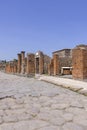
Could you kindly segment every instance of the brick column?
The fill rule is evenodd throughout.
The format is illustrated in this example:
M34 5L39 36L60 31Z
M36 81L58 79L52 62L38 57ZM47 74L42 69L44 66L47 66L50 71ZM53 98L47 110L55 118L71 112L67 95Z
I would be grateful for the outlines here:
M11 63L9 63L8 69L8 73L11 73L12 71L11 67Z
M25 52L23 51L21 51L21 60L22 64L21 69L21 73L24 74L25 72Z
M15 65L11 64L11 73L14 73L14 66Z
M73 69L72 74L74 79L87 79L87 46L85 45L81 45L77 46L77 47L73 49L72 54L72 59Z
M51 59L51 63L49 64L48 65L48 74L50 75L54 75L54 61L55 60Z
M54 75L58 75L59 73L59 56L56 54L53 55L54 68Z
M9 71L9 65L10 64L6 63L5 70L6 73L10 72Z
M51 71L50 62L48 65L48 75L51 75Z
M9 62L8 69L8 73L11 73L11 66Z
M18 73L21 73L21 54L18 54L18 71L17 69Z
M41 54L39 60L39 74L43 74L44 72L44 56L45 55Z
M27 55L27 74L34 74L35 72L35 55L32 53L28 54Z

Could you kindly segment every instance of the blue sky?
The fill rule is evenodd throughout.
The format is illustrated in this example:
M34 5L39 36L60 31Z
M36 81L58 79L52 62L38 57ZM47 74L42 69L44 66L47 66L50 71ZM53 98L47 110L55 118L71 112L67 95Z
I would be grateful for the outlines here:
M81 43L83 44L87 44L87 0L0 0L0 60L4 59L9 60L16 58L18 53L23 50L27 52L37 52L38 50L42 50L45 54L51 55L53 51L66 48L72 48Z

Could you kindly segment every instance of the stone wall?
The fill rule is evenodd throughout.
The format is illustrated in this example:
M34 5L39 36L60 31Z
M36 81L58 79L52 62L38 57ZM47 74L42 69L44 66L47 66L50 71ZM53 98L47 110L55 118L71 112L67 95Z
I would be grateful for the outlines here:
M64 49L56 51L55 52L54 50L53 55L56 54L60 56L58 57L72 57L72 50L70 49Z
M0 71L5 71L6 61L0 61Z
M59 73L61 73L61 68L64 67L72 67L72 58L70 57L60 57L59 59L60 63L59 67L60 65L59 69Z
M13 60L15 61L10 61L6 63L5 70L6 73L17 73L17 60Z

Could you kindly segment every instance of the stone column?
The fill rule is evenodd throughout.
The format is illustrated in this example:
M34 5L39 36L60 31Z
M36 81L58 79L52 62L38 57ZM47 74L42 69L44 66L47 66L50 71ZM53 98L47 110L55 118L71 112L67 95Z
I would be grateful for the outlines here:
M78 45L80 46L75 46L77 47L73 49L72 52L72 61L73 69L72 74L74 79L87 79L87 45Z
M21 73L24 74L25 72L25 52L23 51L21 51L21 60L22 64L21 69Z
M59 73L59 56L56 54L53 55L54 68L54 75L58 75Z
M21 54L18 54L18 71L17 69L18 73L21 73Z

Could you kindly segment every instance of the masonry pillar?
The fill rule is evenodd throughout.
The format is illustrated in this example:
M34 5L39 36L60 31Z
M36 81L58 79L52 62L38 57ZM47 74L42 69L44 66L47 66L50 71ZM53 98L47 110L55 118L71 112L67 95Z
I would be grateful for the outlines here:
M54 75L58 75L59 73L59 56L56 54L53 55L54 68Z
M43 74L44 72L44 56L45 55L41 54L39 60L39 74Z
M38 51L35 56L35 73L38 74L43 74L44 72L44 54L40 51Z
M51 59L51 63L49 64L48 65L48 74L50 75L54 75L54 59Z
M11 63L9 63L9 73L11 73L12 72Z
M32 53L28 53L27 56L27 74L34 74L35 72L35 55Z
M11 64L11 73L14 73L14 66L15 65Z
M8 69L8 73L11 73L11 66L9 62Z
M18 54L18 73L21 73L21 54Z
M24 74L25 72L25 52L23 51L21 51L21 63L22 61L21 69L21 73Z
M77 47L73 49L72 52L72 61L73 69L72 74L74 79L87 79L87 45L78 45L80 46L75 46Z

